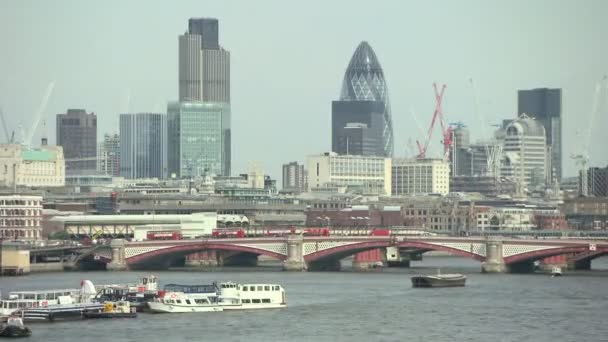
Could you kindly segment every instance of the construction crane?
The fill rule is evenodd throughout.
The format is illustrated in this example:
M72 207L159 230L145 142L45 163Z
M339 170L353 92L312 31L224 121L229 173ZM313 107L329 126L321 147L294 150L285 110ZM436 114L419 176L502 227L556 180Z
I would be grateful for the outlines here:
M487 143L483 143L486 155L486 169L488 173L496 179L498 178L499 174L498 170L500 163L500 154L503 150L495 144L493 142L491 138L487 138L490 139ZM482 134L486 137L488 136L486 128L488 124L485 115L483 115L479 108L479 99L477 89L475 85L474 79L470 76L469 81L471 86L471 90L473 95L474 107L475 114L482 126ZM492 144L492 147L489 146ZM498 125L499 127L502 125Z
M591 115L588 128L584 136L582 149L580 153L571 155L571 157L575 162L579 169L580 183L580 194L583 196L588 196L587 171L587 165L589 161L589 150L595 119L600 109L603 89L604 87L608 93L608 76L605 75L596 85L595 90Z
M12 143L11 138L9 135L8 131L8 127L7 127L4 115L4 113L1 107L0 108L0 118L3 128L5 135L5 137L8 144Z
M442 134L442 143L444 147L444 153L443 158L446 160L449 154L449 149L452 144L452 127L446 127L444 117L442 106L443 97L446 86L444 83L439 91L436 83L433 83L433 86L435 94L436 105L432 120L426 136L426 139L423 146L417 139L416 143L419 151L417 158L420 159L426 158L426 154L432 135L434 126L437 121L439 121Z
M53 91L55 84L54 80L49 84L44 95L35 115L32 127L30 129L25 137L24 141L21 143L27 146L32 146L32 142L33 136L41 120L48 103L48 101Z

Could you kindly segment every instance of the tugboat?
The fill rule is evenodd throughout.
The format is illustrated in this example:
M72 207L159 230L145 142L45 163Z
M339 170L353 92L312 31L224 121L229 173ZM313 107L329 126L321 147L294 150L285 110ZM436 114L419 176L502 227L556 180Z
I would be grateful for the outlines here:
M103 310L93 311L85 311L82 316L87 319L114 318L133 318L137 317L136 308L131 306L129 301L120 301L118 302L105 302Z
M19 337L27 337L31 336L31 331L28 327L24 326L23 321L20 317L14 316L9 316L6 324L0 324L0 337L10 337L14 338Z
M553 277L562 276L562 269L559 267L553 267L551 272L551 276Z
M465 286L466 276L459 274L441 274L439 269L437 275L428 275L416 276L411 278L413 287L416 288L445 287L461 287Z

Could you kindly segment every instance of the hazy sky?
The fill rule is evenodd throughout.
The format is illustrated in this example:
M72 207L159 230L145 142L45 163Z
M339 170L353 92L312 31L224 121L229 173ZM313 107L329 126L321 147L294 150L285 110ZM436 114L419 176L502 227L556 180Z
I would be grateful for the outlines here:
M166 112L166 102L177 99L177 37L185 31L189 17L217 17L220 22L220 44L231 52L232 97L233 173L245 171L250 160L260 161L266 172L280 179L280 164L293 160L304 161L306 155L328 151L331 147L331 101L338 98L344 71L358 43L366 39L375 51L384 70L391 99L397 157L410 154L416 139L424 139L416 120L426 132L434 107L432 82L448 83L443 109L449 122L463 121L471 129L473 138L489 136L494 128L489 125L517 115L516 90L521 88L563 87L564 175L574 175L576 168L568 156L581 151L592 110L595 85L608 70L608 1L312 1L152 1L148 0L58 1L1 0L0 7L0 102L12 131L20 124L29 129L47 86L55 80L54 91L44 112L51 142L55 135L55 115L69 108L84 108L98 114L98 138L105 132L118 132L118 114L124 112ZM604 90L602 109L595 120L590 152L592 164L608 164L608 90ZM481 118L476 114L472 87L468 81L472 76L476 85ZM435 155L439 155L439 130L431 144Z

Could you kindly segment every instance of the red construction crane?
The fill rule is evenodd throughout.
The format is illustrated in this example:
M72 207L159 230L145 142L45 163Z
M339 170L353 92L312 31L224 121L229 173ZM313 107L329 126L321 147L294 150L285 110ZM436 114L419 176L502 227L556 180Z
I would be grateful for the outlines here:
M442 102L445 89L447 85L442 85L441 91L439 91L436 83L433 83L434 91L435 93L436 105L435 109L430 126L427 133L426 139L423 147L418 140L416 142L418 147L419 153L417 157L418 159L426 158L426 153L430 140L431 140L434 126L438 117L442 132L442 143L444 146L444 159L449 155L449 149L452 144L453 137L452 136L452 127L446 127L442 107Z

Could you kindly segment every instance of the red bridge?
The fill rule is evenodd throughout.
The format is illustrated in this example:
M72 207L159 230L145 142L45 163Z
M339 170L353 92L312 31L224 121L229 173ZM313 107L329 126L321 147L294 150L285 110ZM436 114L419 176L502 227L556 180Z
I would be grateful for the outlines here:
M437 237L418 237L414 238L384 236L338 237L306 237L296 234L285 237L265 238L178 240L131 242L120 240L113 240L111 246L97 248L93 253L96 260L108 263L108 269L161 269L169 267L174 261L196 253L214 253L221 252L226 257L249 255L255 257L262 255L281 260L285 270L323 269L330 265L335 265L343 258L380 249L389 248L393 251L408 250L422 253L428 251L443 251L481 261L483 272L523 271L531 268L535 261L555 256L566 255L574 263L583 263L600 256L608 254L608 242L601 240L586 240L564 239L553 240L537 239L500 239Z

